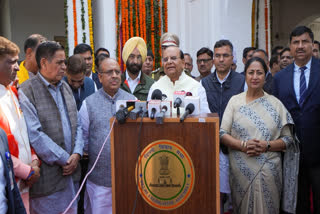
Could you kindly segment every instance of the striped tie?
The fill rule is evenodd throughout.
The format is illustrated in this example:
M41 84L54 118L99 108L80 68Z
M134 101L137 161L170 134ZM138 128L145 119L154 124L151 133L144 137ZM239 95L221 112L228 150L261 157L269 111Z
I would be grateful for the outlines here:
M299 69L301 73L300 76L300 95L299 104L301 108L305 100L306 96L307 87L306 86L306 81L304 71L308 68L305 66L301 67Z

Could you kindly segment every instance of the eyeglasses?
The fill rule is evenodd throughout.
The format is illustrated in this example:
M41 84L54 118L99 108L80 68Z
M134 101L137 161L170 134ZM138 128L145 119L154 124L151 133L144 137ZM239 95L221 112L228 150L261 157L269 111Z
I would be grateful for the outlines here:
M109 71L99 72L101 74L106 74L108 76L112 76L114 72L116 75L120 75L121 73L121 71L119 70L107 70Z
M197 59L197 63L199 64L204 63L205 64L212 60L213 59L208 58L210 59Z
M217 58L224 57L222 58L227 58L231 56L230 54L214 54L214 57Z

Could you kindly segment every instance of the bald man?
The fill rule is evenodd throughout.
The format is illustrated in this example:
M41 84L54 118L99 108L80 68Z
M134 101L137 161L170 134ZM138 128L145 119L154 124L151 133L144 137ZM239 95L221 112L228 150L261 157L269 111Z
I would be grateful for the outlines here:
M138 100L146 101L150 88L155 81L147 75L142 72L141 70L143 62L146 60L147 54L147 47L144 40L139 37L132 37L125 43L122 54L122 58L127 67L126 71L122 74L121 88L122 89L134 95Z
M105 140L110 130L110 126L109 122L111 117L116 113L116 100L134 100L135 97L121 89L119 89L121 81L121 72L120 67L117 61L101 54L97 66L99 80L102 84L102 88L90 96L85 99L79 112L82 126L84 143L84 151L88 153L89 159L89 163L88 168L91 169L96 159L101 147ZM86 188L84 203L85 213L106 214L112 213L112 199L111 176L111 165L110 142L110 138L104 147L96 166L88 178Z

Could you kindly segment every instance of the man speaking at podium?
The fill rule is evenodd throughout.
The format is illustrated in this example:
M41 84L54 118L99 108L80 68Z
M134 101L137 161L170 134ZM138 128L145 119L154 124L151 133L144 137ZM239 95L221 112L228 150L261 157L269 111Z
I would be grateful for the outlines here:
M79 113L80 115L84 141L84 151L88 153L89 159L88 169L91 169L104 142L110 130L110 126L109 122L111 117L116 113L116 100L136 100L135 96L132 95L119 88L121 83L121 74L120 67L117 61L113 59L101 56L102 57L97 65L99 81L102 83L102 88L85 99ZM108 141L105 145L98 161L94 169L88 178L85 195L84 206L86 214L94 213L97 214L112 214L112 200L111 175L110 138Z
M200 96L200 113L210 113L208 105L207 98L205 90L201 84L197 81L187 75L183 72L184 64L185 64L184 59L184 55L182 51L178 47L174 46L170 46L163 49L162 64L163 62L164 71L166 75L160 79L155 83L151 87L148 96L148 100L150 100L152 94L155 89L161 90L161 92L167 96L167 100L174 102L173 95L175 91L183 91L192 93L192 96ZM173 113L176 114L176 109L173 109Z

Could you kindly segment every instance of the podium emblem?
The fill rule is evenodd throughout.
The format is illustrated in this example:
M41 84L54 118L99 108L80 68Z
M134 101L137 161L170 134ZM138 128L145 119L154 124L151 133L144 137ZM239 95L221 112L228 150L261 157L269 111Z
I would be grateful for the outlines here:
M162 210L173 210L183 205L188 199L192 193L194 185L195 175L193 164L189 155L183 147L177 143L167 140L160 140L151 143L143 149L139 157L136 167L136 181L140 194L147 203L153 207Z

